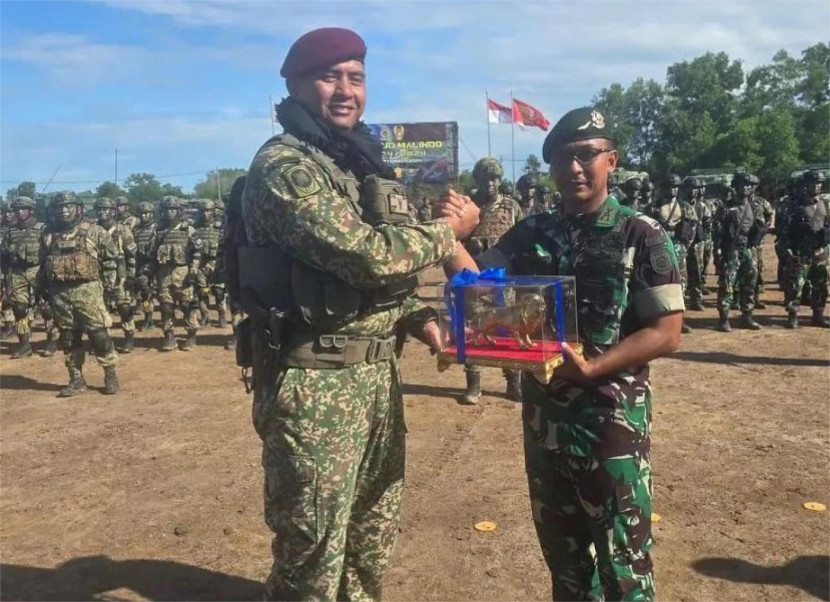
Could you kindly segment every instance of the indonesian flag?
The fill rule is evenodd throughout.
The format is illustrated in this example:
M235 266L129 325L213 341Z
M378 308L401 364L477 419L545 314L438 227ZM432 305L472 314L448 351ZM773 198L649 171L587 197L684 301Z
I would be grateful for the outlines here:
M487 100L488 112L488 121L491 123L513 123L514 113L510 108L502 105L488 98Z
M513 101L512 118L514 123L521 125L538 127L546 132L550 126L550 122L541 111L524 102L514 98Z

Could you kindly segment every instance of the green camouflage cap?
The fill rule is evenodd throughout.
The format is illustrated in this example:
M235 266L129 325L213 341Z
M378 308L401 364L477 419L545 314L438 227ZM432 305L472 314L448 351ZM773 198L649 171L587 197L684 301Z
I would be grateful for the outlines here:
M503 169L501 164L497 159L490 157L485 157L476 162L473 171L473 177L477 178L482 175L487 175L493 178L502 178L503 174Z
M14 209L22 208L27 209L35 209L35 203L30 197L26 196L16 196L11 202L11 208Z
M56 193L51 204L56 205L77 204L82 204L82 201L72 192L66 191Z
M138 204L137 208L139 213L151 213L155 210L154 209L152 204L148 202L142 202Z
M600 138L613 140L612 127L608 120L597 110L591 107L583 107L573 110L562 116L547 136L543 144L542 155L545 162L550 163L553 151L562 145L577 141Z
M94 203L94 209L98 210L99 209L110 209L116 207L116 202L111 199L112 198L106 197L98 197Z

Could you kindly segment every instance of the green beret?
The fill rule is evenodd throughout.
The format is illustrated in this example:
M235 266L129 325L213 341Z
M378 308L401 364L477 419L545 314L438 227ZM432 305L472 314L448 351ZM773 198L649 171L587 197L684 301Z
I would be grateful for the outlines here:
M545 162L549 163L554 149L568 143L584 140L599 138L613 140L611 125L599 111L591 107L582 107L571 111L562 116L547 136L543 144L542 155Z

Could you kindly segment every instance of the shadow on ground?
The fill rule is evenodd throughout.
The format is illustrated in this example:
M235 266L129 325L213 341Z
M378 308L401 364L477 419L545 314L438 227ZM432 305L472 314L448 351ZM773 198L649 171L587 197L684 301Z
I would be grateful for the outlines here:
M830 366L830 361L814 358L790 358L755 356L746 356L725 352L705 352L679 351L668 356L669 359L707 363L720 364L754 364L784 366L823 367Z
M740 583L744 583L794 586L821 600L830 601L830 556L801 556L782 566L766 567L743 560L731 558L705 558L694 563L693 568L698 572L708 576Z
M0 588L3 600L86 600L101 599L101 594L124 588L130 589L146 599L157 601L192 600L207 601L230 600L259 600L262 595L262 584L252 580L171 561L137 559L117 561L104 556L90 556L72 559L53 569L0 563Z

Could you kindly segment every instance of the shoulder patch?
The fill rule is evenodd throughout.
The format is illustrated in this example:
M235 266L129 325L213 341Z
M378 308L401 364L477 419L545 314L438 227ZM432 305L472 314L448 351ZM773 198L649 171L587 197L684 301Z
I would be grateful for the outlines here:
M287 168L283 171L282 176L289 187L296 197L303 198L310 196L318 192L322 189L321 184L308 167L302 164L298 164Z
M666 243L664 240L662 245L656 245L650 249L650 262L653 270L658 274L665 275L671 271L672 267L672 260Z

